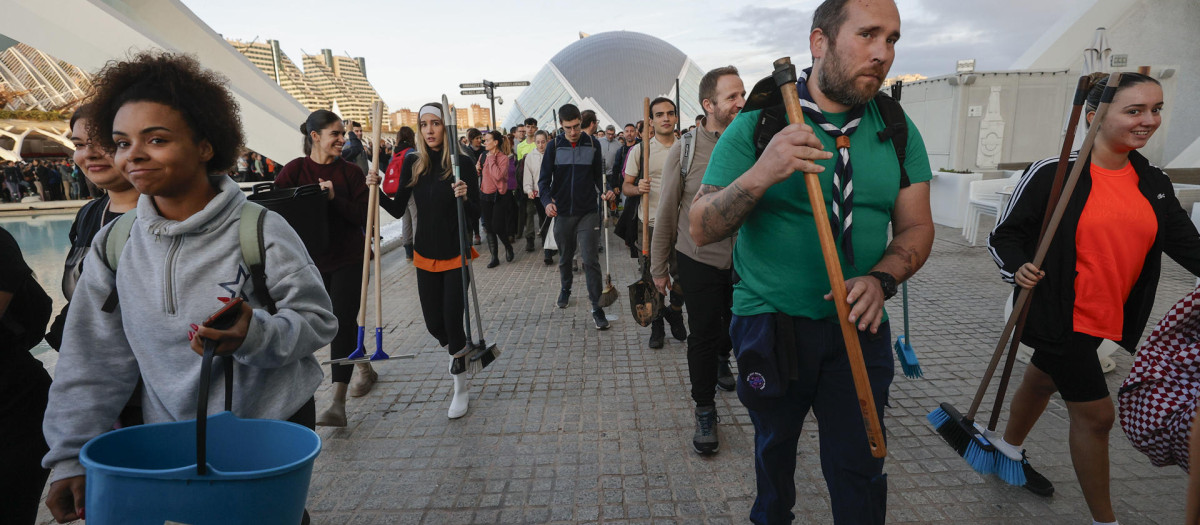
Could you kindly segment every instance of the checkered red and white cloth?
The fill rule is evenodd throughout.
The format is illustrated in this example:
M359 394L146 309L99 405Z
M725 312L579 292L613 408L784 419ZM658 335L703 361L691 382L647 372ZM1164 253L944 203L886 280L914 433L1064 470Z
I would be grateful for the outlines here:
M1200 393L1200 287L1175 304L1158 324L1139 350L1130 373L1122 384L1119 395L1120 420L1122 428L1134 446L1149 457L1155 466L1177 465L1188 471L1189 439Z

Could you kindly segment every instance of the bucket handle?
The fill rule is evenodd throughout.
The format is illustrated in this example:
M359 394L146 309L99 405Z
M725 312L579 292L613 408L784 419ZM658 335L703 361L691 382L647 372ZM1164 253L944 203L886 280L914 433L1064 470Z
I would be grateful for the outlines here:
M324 194L328 191L324 189L318 184L310 184L297 187L293 197L300 197L318 194Z
M200 380L196 419L197 469L198 475L206 475L206 438L208 397L211 377L212 363L218 343L214 340L205 340ZM232 412L233 368L234 362L232 356L224 356L222 360L225 379L225 410Z
M274 189L274 182L263 182L261 183L257 183L252 186L252 194L255 194L263 192L270 191Z

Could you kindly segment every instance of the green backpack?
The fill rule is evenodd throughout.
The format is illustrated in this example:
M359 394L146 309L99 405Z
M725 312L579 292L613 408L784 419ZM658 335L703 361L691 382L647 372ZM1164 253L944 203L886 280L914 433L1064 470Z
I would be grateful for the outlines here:
M266 283L264 227L267 209L258 204L248 201L243 204L239 226L239 241L242 257L249 268L255 297L260 302L266 306L266 310L273 315L277 312L276 304L271 297ZM123 250L130 236L137 214L135 208L117 219L106 239L104 251L104 260L109 270L115 273ZM115 285L102 307L103 312L110 313L114 311L119 302L117 291Z

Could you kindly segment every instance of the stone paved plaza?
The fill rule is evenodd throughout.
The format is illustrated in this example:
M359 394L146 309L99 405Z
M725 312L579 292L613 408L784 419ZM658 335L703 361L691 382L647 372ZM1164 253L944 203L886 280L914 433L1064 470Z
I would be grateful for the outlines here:
M384 256L385 345L390 353L417 353L417 358L378 365L381 381L367 397L349 400L350 423L345 429L319 428L325 447L317 460L308 502L315 524L611 523L745 523L753 497L753 428L735 393L717 392L722 452L704 459L690 450L693 422L684 344L670 338L662 350L647 349L648 328L638 328L629 315L625 286L635 279L635 263L614 236L611 248L614 279L623 296L607 313L618 316L608 331L598 332L591 325L582 273L576 276L573 298L565 311L556 308L557 268L544 266L539 253L518 253L516 261L491 270L477 266L487 341L499 343L505 355L473 380L470 413L455 422L445 418L451 392L445 353L426 332L420 314L412 268L399 249ZM912 339L925 373L923 380L906 379L898 369L886 415L889 488L888 520L892 523L993 523L1086 524L1091 522L1070 464L1065 406L1056 396L1026 444L1032 461L1057 486L1054 496L1047 499L974 472L931 429L924 416L944 400L966 411L1003 324L1003 299L1009 294L984 246L969 247L957 230L939 226L932 258L910 284ZM1118 517L1125 524L1182 523L1187 476L1177 467L1156 468L1115 428L1111 437L1113 499ZM819 466L817 425L811 415L798 449L796 523L831 523L828 497ZM1194 278L1167 259L1151 324L1193 287ZM1133 358L1120 351L1108 383L1114 395ZM900 298L888 302L895 321L893 339L902 328ZM326 383L317 394L318 409L328 404L329 388ZM986 420L989 398L979 418Z

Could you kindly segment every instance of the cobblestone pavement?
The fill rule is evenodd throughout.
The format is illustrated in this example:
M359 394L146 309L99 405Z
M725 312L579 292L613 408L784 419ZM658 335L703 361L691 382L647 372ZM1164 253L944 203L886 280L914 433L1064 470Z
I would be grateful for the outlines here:
M308 504L316 523L342 524L449 523L745 523L754 495L752 426L734 393L717 392L722 452L704 459L690 450L693 422L684 344L670 338L662 350L647 349L648 329L635 326L628 312L625 285L635 280L635 264L614 236L611 245L614 280L623 296L607 313L619 316L609 331L597 332L591 324L582 274L576 274L573 298L565 311L556 308L558 269L543 265L540 251L528 255L520 250L514 263L477 270L486 336L505 351L500 360L472 380L470 413L458 421L445 418L451 391L446 354L425 331L417 299L413 269L398 249L384 257L385 344L390 353L417 353L417 359L378 364L381 381L368 396L348 401L349 425L342 429L319 428L324 445L313 475ZM1055 496L1045 499L974 472L930 428L924 416L944 400L965 411L1003 325L1003 299L1009 294L984 246L969 247L955 229L938 227L933 257L909 285L913 345L920 357L926 378L910 381L897 370L887 413L889 495L888 518L891 523L997 523L1088 524L1090 519L1069 461L1066 408L1056 396L1026 443L1032 462L1057 486ZM1117 516L1126 524L1183 522L1186 477L1179 468L1154 468L1115 427L1111 436L1112 492ZM819 466L817 424L811 416L799 445L797 523L831 523L828 497ZM1192 287L1194 279L1167 259L1152 323ZM1107 382L1114 395L1133 358L1121 351ZM890 304L897 332L902 325L899 300ZM328 384L317 393L318 410L329 402ZM1025 369L1018 362L1015 378Z

